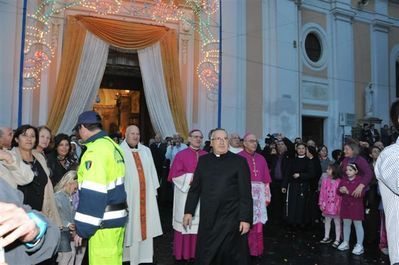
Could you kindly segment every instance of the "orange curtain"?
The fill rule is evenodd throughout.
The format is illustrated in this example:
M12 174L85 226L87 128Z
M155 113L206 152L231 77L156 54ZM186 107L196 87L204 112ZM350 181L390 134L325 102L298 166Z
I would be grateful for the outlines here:
M163 27L123 21L118 20L106 19L96 17L80 16L76 16L76 18L84 27L95 35L111 45L121 48L130 49L142 49L155 43L161 39L168 32L169 28Z
M170 32L162 39L160 43L162 58L162 62L164 74L168 97L169 102L172 114L177 132L180 132L183 137L187 139L188 133L188 128L187 121L185 115L183 100L181 91L182 91L180 78L179 63L178 58L179 58L177 42L177 38L175 30L170 30Z
M60 69L55 89L55 99L54 99L49 113L47 126L55 132L57 131L60 125L67 107L74 84L76 78L77 70L78 69L85 39L86 34L86 30L78 25L76 19L72 17L68 17L67 20L66 30L65 34Z
M162 55L164 74L167 89L168 99L176 129L183 137L187 137L188 131L187 120L186 120L181 90L180 76L178 56L177 39L175 30L166 27L143 24L110 19L105 19L96 17L80 16L76 16L75 19L69 18L74 21L73 25L80 24L79 32L87 30L111 45L121 48L130 49L142 49L160 41ZM80 46L80 54L84 43L84 35L82 41L74 42L76 37L67 32L64 39L66 43L64 48L62 59L62 65L67 65L66 70L72 72L74 71L75 75L68 76L69 80L61 79L61 75L63 68L61 67L60 79L57 83L57 96L59 91L59 87L69 91L63 92L62 100L66 101L64 108L53 102L52 112L57 112L61 119L57 120L58 116L50 114L49 118L56 118L56 122L51 123L53 131L57 131L62 119L62 116L65 110L72 90L77 68L78 68L80 57L74 54L76 58L69 58L66 53L71 52L68 50L78 49L72 45ZM77 60L77 64L71 64L71 60ZM67 82L73 83L71 86L65 86Z

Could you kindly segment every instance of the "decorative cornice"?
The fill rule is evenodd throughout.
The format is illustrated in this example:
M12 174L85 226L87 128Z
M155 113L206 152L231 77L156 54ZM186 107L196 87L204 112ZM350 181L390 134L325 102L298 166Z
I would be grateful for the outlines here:
M356 14L356 12L350 10L339 8L336 7L331 10L331 12L335 17L336 20L338 20L346 22L351 23Z
M376 31L387 33L389 32L389 29L393 24L389 22L384 21L377 19L376 19L372 21L373 30Z

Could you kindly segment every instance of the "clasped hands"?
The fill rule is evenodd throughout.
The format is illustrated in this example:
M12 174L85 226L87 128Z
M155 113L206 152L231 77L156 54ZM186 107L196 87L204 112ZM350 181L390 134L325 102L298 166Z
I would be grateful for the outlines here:
M192 218L193 218L191 214L185 214L183 218L183 226L186 231L188 226L190 228L191 228L192 222ZM240 222L239 229L239 230L242 236L243 235L249 232L250 227L250 224L247 222Z

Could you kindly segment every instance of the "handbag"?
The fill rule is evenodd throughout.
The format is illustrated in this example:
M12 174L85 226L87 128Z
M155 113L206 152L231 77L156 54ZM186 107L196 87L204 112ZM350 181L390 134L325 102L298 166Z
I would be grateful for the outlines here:
M58 252L71 252L72 250L70 242L71 242L71 237L70 230L67 228L63 228L62 230L61 228L60 238L60 242L58 248Z

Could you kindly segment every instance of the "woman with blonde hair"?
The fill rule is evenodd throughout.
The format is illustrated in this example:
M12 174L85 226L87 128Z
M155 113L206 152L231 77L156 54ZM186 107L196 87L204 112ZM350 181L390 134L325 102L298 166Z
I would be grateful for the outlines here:
M77 174L75 170L70 170L65 174L54 188L57 207L60 214L61 220L65 231L71 234L70 239L76 234L75 230L74 217L75 211L73 207L73 200L72 196L77 192L78 187L77 178ZM76 248L73 241L71 239L69 243L71 251L65 250L59 251L57 261L59 265L78 265L82 263L83 256L85 251L85 247L83 246L80 248Z

